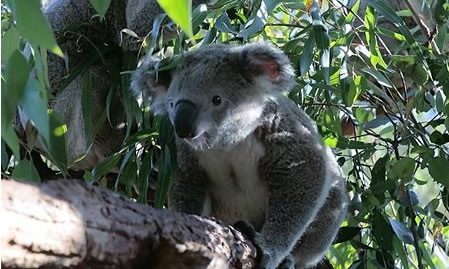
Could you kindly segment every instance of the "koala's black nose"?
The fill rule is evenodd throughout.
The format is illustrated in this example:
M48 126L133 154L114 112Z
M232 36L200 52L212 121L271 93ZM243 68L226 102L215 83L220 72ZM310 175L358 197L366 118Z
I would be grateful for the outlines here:
M198 110L195 104L188 100L181 100L176 103L175 108L175 115L174 119L175 131L179 138L193 138L196 134L196 129L195 125L198 114Z

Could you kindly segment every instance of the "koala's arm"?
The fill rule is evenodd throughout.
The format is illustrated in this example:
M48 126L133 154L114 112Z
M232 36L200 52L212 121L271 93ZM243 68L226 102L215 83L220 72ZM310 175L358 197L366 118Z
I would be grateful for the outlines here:
M207 181L207 175L205 171L199 167L198 163L194 155L186 145L182 143L178 143L178 152L183 153L178 155L178 166L173 179L173 183L169 192L168 199L168 207L172 210L189 214L201 215L205 213L204 211L207 203L206 188L205 184Z
M264 253L261 265L265 268L275 268L292 250L295 244L304 233L324 203L329 191L327 179L327 170L325 149L319 138L305 114L300 115L305 124L297 120L287 121L288 117L293 118L293 115L273 116L272 124L263 137L266 153L259 163L259 169L264 181L268 184L269 194L268 206L264 225L256 239L256 243L260 246Z

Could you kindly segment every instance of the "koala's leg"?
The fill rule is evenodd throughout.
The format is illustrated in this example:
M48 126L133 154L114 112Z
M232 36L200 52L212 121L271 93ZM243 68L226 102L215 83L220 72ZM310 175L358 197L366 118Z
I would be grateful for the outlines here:
M174 176L173 181L168 194L168 207L172 210L189 214L202 215L208 215L205 211L208 206L209 200L206 191L206 182L208 182L208 177L206 172L201 168L199 166L198 162L190 148L182 142L177 141L177 150L178 154L177 169Z
M292 252L295 258L296 268L299 269L312 268L320 262L324 256L326 251L329 247L337 234L339 226L345 217L346 216L347 198L344 183L342 180L337 185L330 189L328 198L312 223L308 226L306 231L296 245Z

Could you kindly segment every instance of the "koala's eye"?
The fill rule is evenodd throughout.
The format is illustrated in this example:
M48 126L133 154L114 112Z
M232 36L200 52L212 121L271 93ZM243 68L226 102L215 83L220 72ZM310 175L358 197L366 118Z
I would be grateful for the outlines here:
M220 105L222 100L221 101L221 97L217 95L216 95L212 97L212 104L216 106Z
M174 104L171 100L169 103L170 108L173 108Z

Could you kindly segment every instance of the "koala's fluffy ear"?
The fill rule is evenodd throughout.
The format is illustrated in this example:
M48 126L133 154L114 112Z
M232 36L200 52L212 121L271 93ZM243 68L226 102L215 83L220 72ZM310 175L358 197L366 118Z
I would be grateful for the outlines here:
M157 71L161 59L154 57L147 57L133 74L131 82L131 88L134 95L135 95L139 105L144 104L148 104L150 101L151 109L155 115L162 115L167 113L165 98L171 79L170 71Z
M250 44L241 47L241 56L240 60L243 70L244 75L247 79L260 85L266 89L273 90L289 90L294 85L295 79L295 73L287 56L279 49L268 43L256 43Z

